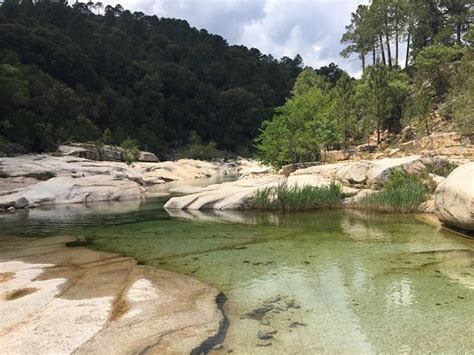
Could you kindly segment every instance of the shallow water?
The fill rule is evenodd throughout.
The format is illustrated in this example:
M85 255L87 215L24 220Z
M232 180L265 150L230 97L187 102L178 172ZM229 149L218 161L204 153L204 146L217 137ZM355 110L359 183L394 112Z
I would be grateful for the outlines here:
M474 241L449 232L440 231L409 216L389 215L378 216L361 214L353 211L327 211L293 214L190 212L175 211L170 214L162 209L164 199L141 204L137 202L70 206L47 209L35 209L0 215L0 241L13 235L45 237L49 235L70 234L89 239L91 247L131 255L146 264L191 275L220 289L228 298L224 308L230 323L223 348L218 352L253 353L416 352L469 353L474 351Z

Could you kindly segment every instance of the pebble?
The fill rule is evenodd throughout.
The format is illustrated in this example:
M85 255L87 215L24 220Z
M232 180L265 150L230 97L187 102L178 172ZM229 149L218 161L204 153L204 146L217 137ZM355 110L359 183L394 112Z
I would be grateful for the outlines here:
M307 326L305 325L307 324L298 322L294 322L290 324L289 327L292 328L296 328L298 326Z
M273 338L273 334L272 336L270 333L263 331L259 330L257 334L257 338L261 340L268 340Z

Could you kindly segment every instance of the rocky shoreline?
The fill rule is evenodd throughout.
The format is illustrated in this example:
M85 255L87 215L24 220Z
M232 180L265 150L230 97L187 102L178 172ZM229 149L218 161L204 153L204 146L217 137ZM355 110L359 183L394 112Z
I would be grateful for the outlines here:
M410 173L422 173L436 189L434 195L420 207L420 212L435 213L442 223L467 230L474 230L474 163L467 161L453 161L448 158L429 155L415 155L396 158L386 158L371 160L348 160L336 163L303 167L291 172L285 168L279 173L254 161L242 160L234 162L212 162L184 159L173 162L139 162L129 165L122 162L98 161L68 156L36 155L25 155L12 158L0 158L0 168L4 177L0 180L0 211L43 206L106 201L130 201L163 196L171 193L181 195L171 198L165 205L166 210L202 210L207 209L219 211L247 209L252 198L259 189L277 186L283 183L293 186L326 186L334 182L340 184L346 198L344 202L346 206L353 206L367 195L376 193L387 181L392 170L400 169ZM191 185L192 180L226 175L239 175L239 180L200 187ZM433 170L447 167L460 165L447 177L436 175ZM167 183L182 181L183 186L173 187ZM155 186L163 186L157 191ZM40 181L45 175L47 180Z
M257 164L244 160L233 162L208 162L188 159L184 159L173 162L137 162L131 165L120 162L90 160L82 158L66 156L40 155L23 155L21 156L0 158L0 170L3 176L0 180L0 208L4 210L63 204L84 203L103 201L115 201L138 200L157 196L153 188L174 181L189 181L221 175L234 175Z
M223 311L216 302L221 297L218 290L187 276L137 264L134 259L107 252L100 252L81 247L65 247L80 245L73 237L53 237L40 239L26 238L10 238L2 240L0 251L0 348L3 353L37 353L40 348L41 352L58 354L69 353L87 354L104 353L124 354L137 353L189 353L196 349L207 348L215 337L222 337Z
M350 161L332 164L322 165L299 169L286 176L270 174L258 177L250 177L231 182L209 186L185 195L171 198L164 207L170 211L177 210L214 210L219 211L245 209L249 208L252 198L259 189L277 186L284 183L290 186L326 186L334 182L340 184L346 198L343 203L349 206L354 206L362 198L368 195L377 193L379 188L384 186L392 169L400 169L410 173L424 173L433 185L437 185L434 195L419 208L421 212L434 213L445 224L469 231L474 230L474 162L462 164L451 173L447 178L430 173L430 167L448 165L449 161L435 157L418 155L399 158L387 158L369 161L368 160Z

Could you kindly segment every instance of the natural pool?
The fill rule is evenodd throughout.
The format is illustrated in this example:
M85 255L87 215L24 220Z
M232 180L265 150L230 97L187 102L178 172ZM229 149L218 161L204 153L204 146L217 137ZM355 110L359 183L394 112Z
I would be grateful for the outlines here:
M140 204L136 202L26 210L0 216L0 241L13 235L46 237L61 234L75 235L90 242L90 247L130 255L144 263L190 275L221 290L228 297L224 307L229 323L223 348L218 352L251 353L300 353L342 352L353 353L380 352L384 353L407 352L469 353L474 351L474 241L446 231L440 231L409 216L389 215L365 215L352 211L328 211L295 214L174 212L170 214L162 209L164 199Z

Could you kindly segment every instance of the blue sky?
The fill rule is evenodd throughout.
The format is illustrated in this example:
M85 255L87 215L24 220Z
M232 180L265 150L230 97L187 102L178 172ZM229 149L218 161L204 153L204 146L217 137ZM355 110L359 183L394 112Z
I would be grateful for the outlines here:
M288 56L292 57L298 53L302 56L306 64L316 68L334 61L353 75L358 76L360 69L360 62L354 59L344 59L339 56L342 47L339 42L345 27L349 23L351 11L355 11L359 3L367 3L367 0L123 0L119 3L124 7L133 11L141 11L150 15L155 14L161 17L168 17L184 19L188 21L190 25L199 28L204 28L210 32L221 35L231 44L241 44L251 47L256 47L262 52L277 57ZM117 1L106 0L102 3L115 5Z

